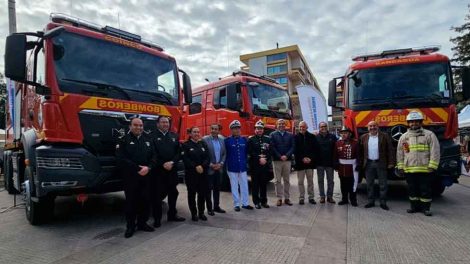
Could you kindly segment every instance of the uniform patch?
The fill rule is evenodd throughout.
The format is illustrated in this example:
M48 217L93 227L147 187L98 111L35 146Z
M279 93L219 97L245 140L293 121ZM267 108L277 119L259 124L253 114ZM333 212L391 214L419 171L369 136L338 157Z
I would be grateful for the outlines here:
M148 147L150 147L150 142L145 142Z
M192 148L190 148L190 151L194 151L194 149Z
M158 141L161 141L161 138L157 138Z
M130 143L130 145L135 144L132 140Z
M171 139L173 140L171 141L176 142L176 139L174 138Z
M116 147L116 149L119 149L119 144L117 144Z
M205 148L201 147L203 148L201 148L203 152L205 152Z

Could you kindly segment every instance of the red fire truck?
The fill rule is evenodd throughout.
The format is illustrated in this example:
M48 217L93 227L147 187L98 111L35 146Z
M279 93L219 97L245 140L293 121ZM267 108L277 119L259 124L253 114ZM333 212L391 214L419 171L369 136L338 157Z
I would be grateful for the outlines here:
M456 107L456 94L452 76L452 70L448 57L437 53L439 47L427 47L423 48L404 49L384 51L379 53L358 56L353 58L354 63L348 68L344 76L333 79L329 84L329 106L336 107L337 86L343 91L344 124L352 130L357 138L367 132L367 123L372 120L376 121L382 131L388 133L396 144L402 134L407 131L406 115L412 110L418 110L425 116L424 127L434 132L439 139L441 150L441 159L436 179L433 186L434 194L441 194L445 188L456 182L460 175L460 147L452 141L457 135L458 129ZM469 98L468 71L464 70L462 75L463 83L462 88L465 99ZM397 179L396 174L390 171L389 175L391 179Z
M157 45L144 40L138 35L108 26L102 27L80 19L60 14L52 14L50 23L46 25L45 30L34 33L16 33L7 37L5 56L5 74L9 81L9 106L7 110L7 134L4 158L5 166L6 187L10 193L24 192L26 200L26 215L31 224L38 224L53 214L54 198L59 195L98 193L122 190L122 180L114 173L115 163L114 153L117 139L127 133L130 117L137 116L143 119L145 132L149 133L156 128L156 118L161 115L170 116L174 133L181 130L182 120L183 94L186 103L191 103L191 88L189 76L177 67L175 59L167 54ZM179 84L181 76L183 85Z
M278 84L274 79L264 76L260 76L244 71L238 71L229 76L203 86L197 87L193 92L193 99L186 112L185 127L199 126L203 135L210 134L210 125L217 123L222 126L222 133L225 137L230 135L229 123L236 119L240 121L242 125L242 135L246 136L254 134L254 125L258 120L262 120L265 124L265 133L268 134L275 130L276 121L281 118L286 120L286 129L292 131L294 127L292 117L291 104L287 89Z

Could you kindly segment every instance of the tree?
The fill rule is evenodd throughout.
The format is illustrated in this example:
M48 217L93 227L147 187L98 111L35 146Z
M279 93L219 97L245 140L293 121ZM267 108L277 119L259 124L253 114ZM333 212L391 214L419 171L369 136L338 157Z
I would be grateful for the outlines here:
M7 95L6 84L4 80L4 77L2 73L0 73L0 129L4 129L5 127L5 106L7 102Z
M465 22L462 26L451 27L451 31L452 30L459 34L459 35L455 37L450 39L450 40L455 46L450 49L454 52L451 62L457 63L457 66L469 66L470 62L470 12L465 16ZM458 69L454 71L454 80L458 89L461 87L460 71ZM466 104L470 103L468 99L468 101L460 102L457 106L459 112ZM469 11L470 11L470 5L468 5Z

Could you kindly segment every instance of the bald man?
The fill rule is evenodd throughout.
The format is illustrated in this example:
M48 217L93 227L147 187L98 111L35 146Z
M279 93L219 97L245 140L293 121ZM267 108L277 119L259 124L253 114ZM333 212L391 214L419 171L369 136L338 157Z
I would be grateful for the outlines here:
M390 210L386 203L387 189L387 170L395 167L395 158L394 149L389 135L380 131L376 121L370 121L367 126L369 132L361 136L359 147L359 163L364 170L367 184L368 202L365 206L365 208L370 208L375 206L374 188L375 178L378 178L380 190L380 207L385 210Z

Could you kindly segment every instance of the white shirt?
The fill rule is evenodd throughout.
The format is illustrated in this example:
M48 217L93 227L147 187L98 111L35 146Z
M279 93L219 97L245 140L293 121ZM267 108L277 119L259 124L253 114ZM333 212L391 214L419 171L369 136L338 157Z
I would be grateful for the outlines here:
M373 160L378 160L379 158L379 152L378 139L378 135L374 136L370 134L369 133L368 148L368 159Z

